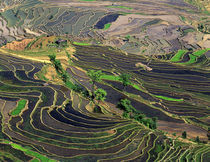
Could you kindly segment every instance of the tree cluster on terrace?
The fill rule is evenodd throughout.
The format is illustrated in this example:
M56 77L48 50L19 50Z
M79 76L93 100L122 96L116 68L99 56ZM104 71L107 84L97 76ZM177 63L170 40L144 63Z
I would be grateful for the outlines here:
M156 129L157 127L157 123L156 125L157 118L146 118L146 116L142 113L138 111L131 105L131 101L127 99L121 99L118 104L117 107L123 110L123 117L133 119L143 124L152 129ZM100 82L103 74L101 70L88 70L87 74L89 77L91 81L90 82L92 85L91 92L91 96L92 100L96 99L98 102L98 104L106 99L107 93L104 89L100 88L96 88L95 84L97 83L95 82ZM55 55L49 55L50 60L53 64L56 70L60 75L63 81L66 83L69 78L66 72L62 67L60 60L57 60ZM130 78L132 77L128 74L126 74L124 73L119 76L119 80L122 82L123 86L123 90L125 90L125 87L131 83ZM75 84L74 83L73 89L74 91L79 92L81 93L83 90L79 85ZM89 97L89 92L88 95Z
M118 103L117 107L124 111L123 113L123 117L133 119L145 125L151 129L156 129L157 127L157 119L156 117L150 118L144 118L147 116L141 112L137 111L131 104L131 101L127 99L121 99Z

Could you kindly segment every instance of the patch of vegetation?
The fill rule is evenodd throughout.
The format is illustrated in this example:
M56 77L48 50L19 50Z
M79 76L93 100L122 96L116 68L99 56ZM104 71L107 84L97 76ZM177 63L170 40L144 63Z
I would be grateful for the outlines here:
M87 73L87 74L91 80L90 82L92 85L91 94L92 92L92 99L96 98L95 97L95 92L94 94L95 88L95 86L96 82L100 82L101 80L101 78L103 74L101 70L95 71L97 70L89 70Z
M191 32L195 32L195 29L189 28L191 29L185 29L183 32L184 35L186 35L186 34Z
M182 58L187 51L185 50L180 50L169 60L172 62L176 62L181 61Z
M110 28L111 24L112 23L109 23L104 25L104 30L106 30Z
M124 76L122 75L120 79L120 76L108 75L102 75L101 78L102 79L114 81L116 81L123 82L121 81L126 82L124 84L125 86L124 87L128 86L126 85L130 85L136 89L141 91L142 90L138 85L133 83L128 80L126 80L130 78L126 78L128 77L126 73L126 75L125 78L126 76L125 80L124 81L122 80Z
M80 42L73 42L74 45L86 46L90 46L92 44Z
M196 63L197 59L203 55L205 53L210 50L208 47L207 49L203 49L192 53L193 54L189 54L190 60L188 62L180 63L181 64L191 64Z
M180 18L184 23L186 20L186 18L185 17L181 15Z
M156 95L154 95L155 97L166 100L171 101L181 102L185 100L183 99L178 99L164 96Z
M49 55L50 60L55 68L57 73L63 81L67 87L73 90L74 89L78 89L78 87L70 81L69 76L65 70L63 68L61 64L60 60L58 60L56 59L56 55L52 54L54 55Z
M154 152L158 154L159 153L163 150L163 147L159 144L157 144L155 148Z
M10 142L8 141L4 141L4 143L10 144L12 147L18 150L20 150L24 152L25 152L26 155L30 155L30 156L38 158L40 161L52 162L56 162L56 160L49 159L49 158L37 152L31 151L28 147L24 147L15 143Z
M208 49L204 49L191 53L194 55L198 57L199 57L205 53L210 50L210 48L206 48Z
M121 81L123 85L123 90L125 90L126 86L129 86L127 85L131 84L130 78L132 77L128 74L124 73L123 73L119 75L119 81Z
M11 115L15 116L20 114L21 111L25 108L27 101L28 100L23 99L19 101L18 100L18 105L17 106L11 113Z
M117 107L124 111L123 113L123 117L125 118L137 120L136 121L143 124L151 129L156 129L157 127L157 123L156 125L157 119L158 118L145 118L145 114L142 113L138 111L131 105L131 101L127 99L121 99L118 103Z
M104 101L106 99L107 93L104 89L100 88L98 88L98 89L94 91L94 93L95 99L99 101L100 103L100 101Z
M182 138L186 139L187 137L187 132L185 131L183 132L182 133Z

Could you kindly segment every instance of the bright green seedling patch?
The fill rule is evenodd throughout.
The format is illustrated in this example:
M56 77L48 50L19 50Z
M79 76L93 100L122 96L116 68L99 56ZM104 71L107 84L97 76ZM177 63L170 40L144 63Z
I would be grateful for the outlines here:
M193 54L191 54L189 55L190 59L188 62L182 63L180 64L191 64L196 63L197 59L207 52L208 50L209 52L210 48L205 49L201 50L191 53Z
M35 159L31 160L31 162L39 162L39 160L38 159Z
M19 115L23 108L24 109L25 108L27 101L28 100L23 99L19 101L17 107L12 111L11 115L16 116L14 115Z
M120 81L120 77L119 76L109 75L102 75L101 78L102 79L114 81ZM132 87L138 90L142 91L142 90L138 85L131 83L129 84L132 86L134 86Z
M105 30L109 29L111 25L111 23L107 23L109 24L105 24L104 29Z
M91 44L80 42L73 42L74 45L87 46L91 45Z
M203 55L205 53L210 50L210 48L205 49L201 50L200 50L193 53L194 56L198 56L199 57Z
M132 86L136 89L140 91L142 91L142 90L138 85L134 84L131 83Z
M166 100L170 101L174 101L179 102L184 101L184 99L178 99L164 96L156 95L154 95L155 97Z
M102 79L110 80L115 81L119 81L119 77L118 76L110 75L102 75L101 78Z
M181 61L181 60L183 56L187 51L185 50L180 50L169 60L172 62L176 62Z
M108 8L118 8L131 10L134 8L123 6L105 6Z
M31 150L29 149L31 148L21 146L21 145L16 144L8 141L4 141L3 143L9 144L15 149L25 152L27 155L38 158L40 161L51 162L56 162L56 160L49 159L49 158L45 156ZM36 159L32 160L35 162L38 160Z

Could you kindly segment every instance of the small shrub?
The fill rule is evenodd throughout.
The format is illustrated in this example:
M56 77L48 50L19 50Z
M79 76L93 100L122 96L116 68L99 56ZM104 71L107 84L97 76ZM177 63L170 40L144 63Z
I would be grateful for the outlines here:
M186 131L185 130L182 134L182 138L186 139L187 135Z

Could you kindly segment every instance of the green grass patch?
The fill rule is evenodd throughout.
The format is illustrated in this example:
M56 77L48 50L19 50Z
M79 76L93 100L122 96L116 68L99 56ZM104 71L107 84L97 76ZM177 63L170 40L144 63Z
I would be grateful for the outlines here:
M184 23L186 20L186 18L185 17L181 15L180 18Z
M183 56L187 51L185 50L180 50L169 60L172 62L176 62L181 61L181 60Z
M128 40L132 37L130 35L126 35L125 38L125 39L129 39Z
M180 63L183 64L192 64L196 62L198 60L196 59L200 57L208 51L210 50L210 48L206 48L208 49L204 49L191 53L193 54L189 54L190 60L188 62Z
M74 89L75 86L72 82L68 80L65 84L69 89Z
M160 153L163 149L161 145L159 144L157 144L154 151L156 153Z
M108 8L118 8L131 10L134 8L123 6L105 6Z
M183 34L186 35L187 33L194 32L196 30L191 28L189 29L183 30Z
M11 144L9 141L5 141L2 143L9 144L15 149L25 152L25 154L30 156L38 158L40 161L51 162L56 162L56 160L49 159L49 158L45 156L40 154L37 152L35 152L29 149L31 148L27 147L24 147L22 146L11 142ZM38 161L34 159L33 161L36 162L34 161Z
M19 115L23 108L26 106L27 100L23 99L18 102L18 106L12 111L11 115L16 116L14 115Z
M102 79L110 80L115 81L119 81L119 76L109 75L102 75L101 78Z
M105 24L104 29L105 30L109 29L111 25L111 23L107 23L109 24Z
M120 82L119 76L109 75L102 75L101 78L102 79L114 81L119 81ZM131 86L136 89L140 91L143 91L139 86L133 83L130 83Z
M178 99L164 96L156 95L152 95L158 98L170 101L174 101L179 102L184 101L184 99Z
M74 45L86 46L90 46L91 44L86 43L82 42L73 42Z
M31 160L31 162L39 162L39 160L38 159L35 159Z
M193 55L198 56L199 57L205 53L210 50L210 48L208 48L206 49L200 50L193 53Z
M130 84L136 89L142 91L142 90L139 86L135 84Z

